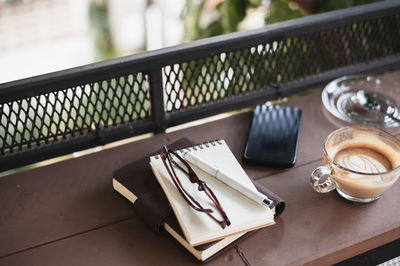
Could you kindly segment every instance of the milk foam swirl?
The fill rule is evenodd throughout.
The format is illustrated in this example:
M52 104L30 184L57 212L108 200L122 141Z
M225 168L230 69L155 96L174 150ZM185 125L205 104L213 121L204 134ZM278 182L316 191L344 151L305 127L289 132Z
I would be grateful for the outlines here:
M349 148L340 151L337 153L334 160L342 166L357 172L370 173L381 173L386 172L392 169L391 164L387 158L380 153L371 149L365 148Z

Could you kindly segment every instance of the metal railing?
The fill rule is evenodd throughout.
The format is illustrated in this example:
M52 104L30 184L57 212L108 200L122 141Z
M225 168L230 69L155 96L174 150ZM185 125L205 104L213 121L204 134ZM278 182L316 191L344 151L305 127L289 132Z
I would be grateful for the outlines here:
M0 171L9 169L46 159L148 132L162 132L169 127L197 119L289 95L321 85L339 76L350 74L381 71L400 67L400 1L385 1L371 4L322 14L270 25L258 30L230 34L201 40L177 46L115 59L0 85Z

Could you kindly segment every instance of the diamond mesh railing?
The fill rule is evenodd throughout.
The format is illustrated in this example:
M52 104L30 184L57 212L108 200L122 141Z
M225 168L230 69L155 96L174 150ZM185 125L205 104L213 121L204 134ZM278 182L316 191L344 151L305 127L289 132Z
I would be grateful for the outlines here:
M163 70L166 93L166 112L178 112L188 108L219 101L267 89L271 89L284 86L289 83L305 79L312 79L323 73L337 70L341 68L396 55L400 52L400 13L389 17L372 19L348 24L302 35L268 40L242 49L227 52L223 52L210 56L165 66Z
M95 133L101 129L116 126L121 124L150 118L149 89L145 75L139 73L82 85L53 92L30 97L2 104L0 118L0 138L1 147L0 152L2 156L44 145L59 142L71 138L75 138L90 133Z
M0 85L0 171L75 151L148 132L162 132L168 127L196 119L288 95L321 85L341 75L387 70L400 66L400 3L393 1L386 1L275 24L259 30L231 34L202 40L178 46L121 58Z

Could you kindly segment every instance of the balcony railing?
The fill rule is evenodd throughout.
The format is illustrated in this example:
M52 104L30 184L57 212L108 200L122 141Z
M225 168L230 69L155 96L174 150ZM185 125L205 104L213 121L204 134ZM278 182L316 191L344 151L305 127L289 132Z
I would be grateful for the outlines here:
M201 40L177 46L115 59L0 85L0 170L5 170L148 132L162 132L169 127L197 119L289 95L321 85L337 77L344 75L388 70L400 67L400 3L396 1L384 1L376 3L322 14L270 25L258 30L230 34Z

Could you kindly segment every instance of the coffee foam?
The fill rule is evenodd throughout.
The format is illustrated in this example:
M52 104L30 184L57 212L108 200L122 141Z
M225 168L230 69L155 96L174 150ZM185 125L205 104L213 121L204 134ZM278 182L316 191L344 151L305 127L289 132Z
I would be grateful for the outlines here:
M350 169L354 167L359 170L353 169L353 170L361 172L372 173L370 172L379 173L386 172L400 165L400 152L393 143L380 139L379 137L362 135L357 137L356 139L349 139L338 144L331 148L329 155L334 161L340 165ZM351 164L352 166L345 164ZM364 166L365 170L362 170Z
M334 161L348 169L359 172L366 173L382 173L390 171L392 169L392 165L390 161L383 155L379 153L374 150L367 148L348 148L339 151L335 156Z

